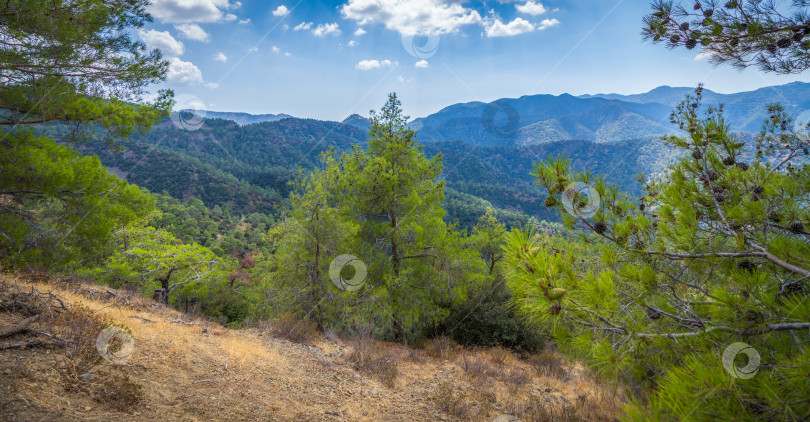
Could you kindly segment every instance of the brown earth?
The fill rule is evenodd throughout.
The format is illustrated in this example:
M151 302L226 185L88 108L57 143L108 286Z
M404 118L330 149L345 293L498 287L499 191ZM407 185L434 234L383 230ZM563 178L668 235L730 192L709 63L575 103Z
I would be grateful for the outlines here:
M435 341L422 350L377 341L372 352L396 366L394 372L377 373L374 369L359 371L351 352L358 343L331 336L321 336L306 345L275 338L262 328L231 330L157 304L134 293L69 280L0 274L0 332L39 312L42 318L28 326L28 331L0 339L0 421L144 421L167 420L190 421L234 420L301 421L470 421L616 420L620 413L620 395L590 378L578 364L572 364L554 352L519 357L502 349L466 349ZM95 346L98 330L112 323L127 330L134 340L132 355L123 365L100 359ZM41 343L25 347L13 346L33 342Z

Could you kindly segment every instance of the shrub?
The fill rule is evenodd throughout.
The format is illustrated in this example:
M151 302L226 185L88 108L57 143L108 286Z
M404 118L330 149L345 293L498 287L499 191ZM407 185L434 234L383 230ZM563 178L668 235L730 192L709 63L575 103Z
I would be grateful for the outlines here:
M421 344L421 348L425 351L427 355L435 358L446 359L454 359L456 356L455 348L456 344L453 340L445 336L439 336L437 338L426 340Z
M250 313L251 307L249 302L238 292L231 289L226 290L210 295L202 301L201 307L204 314L211 318L222 322L227 325L234 326L242 323Z
M394 387L396 378L399 374L396 355L378 344L372 336L370 327L362 327L355 330L352 340L353 346L353 351L349 357L349 361L354 363L354 366L357 370L371 375L390 388Z
M462 419L468 414L467 407L463 402L461 397L455 393L453 386L445 382L441 382L438 386L437 390L432 397L434 401L440 409L447 413Z
M483 286L470 294L469 298L461 304L451 308L450 314L439 327L438 331L465 346L482 346L486 347L499 345L517 350L529 352L536 352L542 350L545 344L545 334L529 324L515 312L511 305L512 298L502 279L498 276L492 284Z
M270 332L277 337L283 338L295 343L301 343L305 344L314 341L318 336L318 330L315 323L307 319L298 319L294 314L286 313L278 317L271 325Z

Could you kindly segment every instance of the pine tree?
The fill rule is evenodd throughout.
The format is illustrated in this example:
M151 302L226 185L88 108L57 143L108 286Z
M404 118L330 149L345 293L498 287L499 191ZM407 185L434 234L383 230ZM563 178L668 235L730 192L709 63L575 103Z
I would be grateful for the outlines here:
M665 43L668 48L686 47L691 50L699 45L712 63L719 64L729 63L740 69L755 65L762 70L781 74L800 73L810 67L810 12L807 1L715 0L696 0L693 6L690 2L687 6L676 5L671 1L657 0L652 6L654 12L644 18L643 34L645 39L657 43Z
M109 140L138 131L145 132L170 109L172 93L164 90L152 104L139 103L144 88L165 78L167 64L157 51L146 51L143 43L132 41L128 29L140 27L152 18L145 12L146 0L92 0L77 2L42 0L12 0L0 4L0 103L3 109L0 125L7 127L0 135L0 258L13 264L39 262L51 265L84 265L100 258L96 252L108 240L114 231L147 214L154 204L147 194L109 174L96 157L81 157L70 149L44 137L34 136L33 129L60 133L61 141L90 140L97 136ZM57 122L43 129L42 123Z
M475 251L466 237L443 221L444 183L437 180L441 172L441 155L428 160L415 139L415 132L406 126L407 117L403 116L400 101L392 93L380 113L372 111L368 151L357 145L338 159L325 158L323 169L312 173L292 199L293 210L279 229L278 250L274 259L274 272L267 284L290 295L290 287L300 289L288 304L327 315L318 318L321 323L348 324L353 318L375 325L381 334L403 342L421 326L433 326L449 313L449 305L462 299L468 289L481 281L483 272ZM356 256L368 270L362 289L351 292L339 292L325 276L332 259L343 254Z
M514 231L508 235L505 264L508 269L510 286L522 310L537 322L553 322L555 339L566 349L592 364L598 371L649 391L647 408L638 404L627 409L631 420L801 420L810 417L810 356L807 352L810 328L810 235L805 228L810 222L810 169L801 155L808 144L807 134L795 131L791 120L776 106L769 106L772 114L759 138L760 152L754 157L728 128L721 108L704 108L700 87L679 105L671 118L688 136L669 136L666 141L685 152L663 180L647 183L643 198L633 199L585 173L571 174L569 160L553 160L537 166L536 180L554 199L550 204L566 212L559 199L568 185L578 181L592 186L600 197L600 206L592 217L565 215L570 232L563 236L540 235L529 231ZM762 357L755 377L739 377L731 364L723 365L724 352L738 342L747 344ZM746 366L745 354L733 366Z

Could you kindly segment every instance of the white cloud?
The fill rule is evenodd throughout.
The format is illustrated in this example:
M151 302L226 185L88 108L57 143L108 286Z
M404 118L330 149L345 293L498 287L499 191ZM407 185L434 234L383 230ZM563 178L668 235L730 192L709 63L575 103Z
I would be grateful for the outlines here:
M197 85L203 83L202 73L199 68L192 63L183 61L175 56L168 59L169 65L167 73L167 82L185 85Z
M703 50L695 56L693 60L696 61L704 61L708 60L712 57L714 53L707 50Z
M354 32L354 36L358 37L363 35L367 33L363 28L359 28Z
M466 8L457 3L444 0L349 0L339 9L344 18L355 20L361 25L366 24L378 23L383 24L386 28L397 31L404 35L433 35L457 32L461 26L481 22L482 18L476 10Z
M289 28L289 25L285 24L285 26L284 24L282 28L284 32L285 31L289 30L290 26Z
M227 62L228 58L227 57L224 53L220 52L217 52L214 56L214 60L216 61Z
M197 41L206 42L210 41L210 37L208 33L202 29L199 25L195 24L179 24L174 26L176 30L180 31L180 35L185 38Z
M423 59L415 63L415 67L420 68L429 68L429 63L428 61Z
M284 5L279 5L272 13L275 17L280 17L288 15L290 13L288 8Z
M327 35L332 35L337 36L341 34L341 30L339 29L339 25L336 23L331 23L329 24L320 24L314 29L312 31L313 34L318 37L323 37Z
M225 10L234 9L239 7L241 3L235 3L231 4L229 0L155 0L151 5L147 7L147 11L155 18L164 23L216 22L225 19Z
M275 45L271 48L273 52L277 54L281 53L281 49Z
M347 45L349 46L347 47L354 47L358 44L357 43L355 40L350 40Z
M527 14L535 16L541 15L547 12L547 9L540 3L536 3L530 0L523 5L515 5L516 9L521 13Z
M144 42L149 50L157 48L160 49L164 56L171 57L176 57L182 55L184 52L184 47L183 43L177 40L167 31L147 30L149 31L138 30L138 35Z
M362 60L356 65L356 69L361 70L369 70L384 67L394 67L398 65L398 62L389 60L384 60L380 61L371 59L373 60Z
M301 22L301 23L292 29L295 31L304 30L308 30L312 27L313 23L312 22L304 23L306 22Z
M255 46L248 49L248 53L251 53L258 52L258 48Z
M496 17L487 24L485 26L487 37L498 37L513 36L533 31L536 29L533 24L521 18L517 18L509 23L505 24L498 18Z
M542 30L559 25L560 23L561 22L556 19L545 19L537 26L537 30Z
M237 20L238 18L236 15L229 13L225 15L224 20L227 22L231 22Z
M239 24L241 25L248 24L252 21L251 20L250 18L245 18L247 19L239 20L238 23Z
M286 52L284 53L285 57L290 57L292 54L288 52Z
M203 84L206 87L210 89L215 89L219 87L219 84L217 83L211 82L207 82Z

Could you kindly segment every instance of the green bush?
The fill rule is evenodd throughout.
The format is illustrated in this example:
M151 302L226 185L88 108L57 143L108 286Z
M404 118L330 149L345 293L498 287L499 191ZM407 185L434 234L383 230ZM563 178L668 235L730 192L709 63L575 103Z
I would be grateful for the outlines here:
M231 289L227 289L208 296L201 304L202 311L209 317L231 326L237 325L243 322L251 311L250 303L238 292Z
M485 285L470 294L467 300L460 304L451 308L450 314L439 327L439 332L466 346L494 346L498 345L521 351L534 352L544 349L546 336L542 330L530 325L519 315L514 310L511 304L512 298L502 278L498 276L491 284Z

